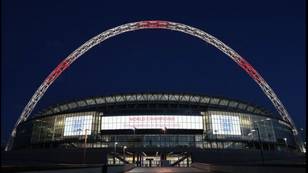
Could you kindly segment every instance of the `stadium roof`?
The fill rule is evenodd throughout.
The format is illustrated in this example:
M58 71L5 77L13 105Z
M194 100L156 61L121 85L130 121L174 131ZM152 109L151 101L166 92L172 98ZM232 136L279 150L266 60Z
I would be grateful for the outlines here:
M221 97L215 97L203 95L191 94L181 93L183 94L173 93L134 93L132 94L120 94L105 96L99 96L76 100L54 105L53 105L35 115L38 116L45 116L49 115L56 114L73 111L78 109L91 107L95 106L114 105L112 104L127 103L175 103L195 105L202 105L224 107L239 110L246 112L268 116L272 116L271 112L263 108L250 103L232 99Z

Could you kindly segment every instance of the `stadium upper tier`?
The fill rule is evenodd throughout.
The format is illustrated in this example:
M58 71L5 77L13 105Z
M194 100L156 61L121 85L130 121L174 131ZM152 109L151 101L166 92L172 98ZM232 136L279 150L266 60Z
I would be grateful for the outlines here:
M120 94L105 96L90 97L90 98L76 100L54 105L47 108L41 111L34 115L34 117L74 112L84 110L90 110L97 109L112 105L131 104L149 104L153 103L172 104L176 104L196 106L215 108L219 108L231 110L240 111L246 113L250 113L257 114L274 118L281 119L280 116L276 115L269 111L264 108L257 106L253 104L237 100L227 98L223 97L215 97L203 95L191 94L181 93L183 94L171 93L137 93L133 94Z

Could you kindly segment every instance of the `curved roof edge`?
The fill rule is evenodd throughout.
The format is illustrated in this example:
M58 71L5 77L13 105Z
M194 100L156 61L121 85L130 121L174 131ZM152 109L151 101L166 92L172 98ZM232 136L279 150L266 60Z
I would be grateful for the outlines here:
M175 93L167 92L169 93L157 92L152 92L150 93L129 93L113 94L109 95L101 96L88 97L83 99L76 99L72 101L67 101L60 104L57 104L50 106L34 115L35 116L42 116L56 114L66 111L73 110L79 108L87 107L95 105L112 104L118 103L141 102L169 102L167 101L173 102L197 104L203 105L224 106L230 108L237 109L257 114L267 115L271 115L273 113L264 108L253 104L235 99L232 99L224 97L218 97L198 94L186 93Z

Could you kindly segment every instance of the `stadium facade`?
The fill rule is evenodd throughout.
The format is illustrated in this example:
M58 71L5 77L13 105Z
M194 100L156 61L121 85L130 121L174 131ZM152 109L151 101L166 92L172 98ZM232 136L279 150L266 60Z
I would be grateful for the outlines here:
M189 152L195 149L202 150L215 150L223 152L229 150L243 150L247 151L254 150L278 152L300 152L293 134L291 125L279 116L261 107L241 101L220 97L213 97L201 95L189 94L159 93L142 93L138 94L123 94L82 99L52 106L40 112L23 122L19 124L13 146L13 150L59 148L63 149L80 148L84 149L97 148L108 150L107 160L108 164L131 163L136 163L142 166L149 166L166 164L188 166L192 161Z

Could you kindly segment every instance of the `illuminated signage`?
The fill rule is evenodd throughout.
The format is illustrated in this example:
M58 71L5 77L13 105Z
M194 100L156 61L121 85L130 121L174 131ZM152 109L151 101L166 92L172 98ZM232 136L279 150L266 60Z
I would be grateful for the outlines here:
M211 115L212 125L213 130L213 134L224 135L241 135L240 124L239 118L238 116L234 116L216 115Z
M89 135L91 134L92 120L92 116L90 115L86 115L88 116L83 116L67 117L65 118L64 131L64 136L70 136L85 135L87 132L87 135Z
M102 118L101 129L104 130L127 129L161 129L165 128L170 129L203 129L202 122L202 116L196 116L176 115L135 115L131 116L103 116Z

